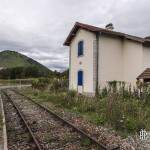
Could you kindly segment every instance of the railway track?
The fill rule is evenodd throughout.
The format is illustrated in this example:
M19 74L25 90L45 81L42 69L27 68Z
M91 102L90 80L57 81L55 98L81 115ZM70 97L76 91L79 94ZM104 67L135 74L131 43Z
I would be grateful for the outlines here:
M31 99L27 97L15 90L8 90L4 91L4 92L8 99L10 99L14 104L18 110L22 113L24 117L27 121L27 125L31 127L31 131L40 144L39 144L41 149L67 149L69 150L86 149L111 150L119 149L119 147L109 147L109 148L102 144L98 142L83 131L75 127L74 125L67 121L62 118L53 112L42 106Z
M4 109L6 121L7 134L8 138L7 141L8 141L7 145L9 150L41 150L41 149L33 134L31 130L27 124L24 118L21 114L19 110L17 108L5 93L4 94L3 96L2 94Z

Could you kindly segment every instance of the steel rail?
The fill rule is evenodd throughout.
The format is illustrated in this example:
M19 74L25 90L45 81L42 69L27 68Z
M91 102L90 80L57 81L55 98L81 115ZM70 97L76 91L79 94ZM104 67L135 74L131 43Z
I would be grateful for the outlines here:
M106 146L101 143L100 144L97 140L90 136L86 133L72 124L72 123L69 122L58 115L51 110L50 110L47 108L36 102L32 99L22 93L21 94L18 90L10 89L17 94L21 95L22 96L32 102L37 105L41 108L55 117L59 120L63 122L65 124L72 128L79 133L84 137L88 138L92 143L97 145L100 149L101 150L119 150L119 146L115 145L113 145L109 147Z
M42 149L39 143L35 137L31 129L27 123L24 117L19 109L10 97L4 90L1 90L3 94L7 97L8 101L9 99L17 111L22 120L27 128L29 133L31 136L34 142L37 149L35 150L42 150Z

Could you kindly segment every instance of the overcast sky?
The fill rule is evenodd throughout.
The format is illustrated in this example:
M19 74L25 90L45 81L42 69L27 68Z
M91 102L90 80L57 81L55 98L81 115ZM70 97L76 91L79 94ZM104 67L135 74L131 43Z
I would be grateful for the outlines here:
M0 0L0 51L5 50L15 50L24 54L36 60L45 65L49 68L55 70L63 70L68 67L68 47L64 47L63 43L68 34L76 21L80 22L98 26L103 27L108 23L112 22L114 25L116 31L124 32L135 35L144 37L150 35L150 0Z

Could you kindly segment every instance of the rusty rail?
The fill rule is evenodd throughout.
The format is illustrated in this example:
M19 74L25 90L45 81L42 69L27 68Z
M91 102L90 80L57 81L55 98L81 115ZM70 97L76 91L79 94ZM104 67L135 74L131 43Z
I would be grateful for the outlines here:
M9 99L17 111L22 120L27 128L29 133L31 136L36 146L37 150L42 150L39 143L35 137L31 129L27 123L24 117L19 109L10 97L11 96L7 96L9 95L3 90L1 90L3 94L7 97L8 101Z
M119 146L113 145L109 147L106 146L101 143L100 144L97 140L90 136L86 133L80 129L75 126L71 123L61 117L52 111L43 106L36 102L32 99L28 97L22 93L21 94L18 90L10 89L13 91L17 94L18 94L22 96L32 102L37 105L41 108L49 113L55 117L59 120L61 121L68 126L72 128L79 133L84 137L88 138L92 143L97 145L100 149L101 150L119 150Z

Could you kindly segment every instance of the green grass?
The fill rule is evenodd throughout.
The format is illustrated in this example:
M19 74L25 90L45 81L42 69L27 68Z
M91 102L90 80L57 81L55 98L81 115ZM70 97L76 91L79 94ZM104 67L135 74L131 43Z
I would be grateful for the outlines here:
M122 95L118 94L114 94L103 97L95 98L91 98L83 96L77 96L77 95L74 91L66 92L59 92L57 93L51 92L47 90L43 91L33 90L28 88L24 90L24 93L29 96L36 100L36 101L41 103L45 102L49 102L53 103L56 107L63 108L63 109L68 111L73 112L83 117L96 125L107 126L111 127L123 136L128 136L126 135L138 133L141 128L145 128L148 132L150 129L150 107L149 103L144 103L146 102L142 101L135 97L122 97Z
M81 141L81 145L83 146L87 146L91 145L91 141L87 138L82 138Z

